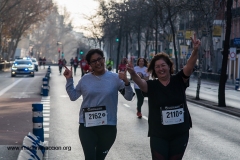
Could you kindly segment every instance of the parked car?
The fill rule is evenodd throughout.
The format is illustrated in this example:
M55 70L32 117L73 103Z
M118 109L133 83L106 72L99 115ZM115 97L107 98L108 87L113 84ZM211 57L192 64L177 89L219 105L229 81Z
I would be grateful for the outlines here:
M38 62L36 58L31 58L32 62L34 65L35 72L36 71L38 71Z
M15 77L17 75L28 75L32 77L34 77L34 65L30 59L16 59L13 64L11 70L11 77Z

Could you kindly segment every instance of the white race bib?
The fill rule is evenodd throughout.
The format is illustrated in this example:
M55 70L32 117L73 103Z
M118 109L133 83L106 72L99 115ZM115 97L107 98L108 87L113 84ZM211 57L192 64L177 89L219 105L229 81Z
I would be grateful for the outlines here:
M184 122L184 111L183 104L182 104L178 106L169 106L161 107L161 108L162 122L163 125L170 125L182 123Z
M106 125L107 123L107 116L106 107L104 106L98 106L100 107L95 107L85 108L83 109L83 113L85 117L85 126L88 127L95 126Z

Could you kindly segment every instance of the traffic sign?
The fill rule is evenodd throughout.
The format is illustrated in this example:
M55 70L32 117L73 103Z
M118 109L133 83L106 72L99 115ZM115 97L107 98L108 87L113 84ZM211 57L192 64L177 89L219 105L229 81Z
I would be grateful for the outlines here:
M235 60L236 58L236 48L234 47L232 48L230 48L230 53L229 54L230 60Z

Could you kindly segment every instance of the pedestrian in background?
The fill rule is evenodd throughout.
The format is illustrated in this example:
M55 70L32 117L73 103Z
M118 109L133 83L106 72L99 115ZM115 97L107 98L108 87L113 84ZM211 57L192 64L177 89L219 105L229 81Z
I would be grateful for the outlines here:
M59 72L61 76L62 70L63 64L64 64L62 59L61 58L58 60Z
M74 61L73 56L70 60L70 64L72 68L74 64Z
M87 61L86 61L84 56L83 56L79 63L80 64L81 72L82 74L81 76L82 78L85 73L85 69L88 67L86 67L87 63Z
M75 59L73 61L74 71L74 75L76 75L76 70L78 66L79 62L77 57L75 57Z
M109 59L106 63L106 64L108 71L111 71L113 68L113 61L110 57Z
M133 94L134 94L129 81L126 76L126 71L118 73L108 72L105 68L105 61L103 55L103 51L98 49L92 49L86 54L86 59L88 63L94 71L83 76L75 87L74 86L72 75L72 71L67 68L64 73L67 81L66 86L66 90L71 100L72 101L76 101L82 94L83 98L80 110L79 119L79 136L85 156L85 160L104 160L106 156L114 142L116 138L117 130L117 115L118 93L119 92L123 95L125 99L129 101L132 100Z
M186 96L185 92L188 85L189 78L192 73L198 57L198 49L201 43L200 40L196 40L196 36L194 33L194 38L191 38L193 46L193 50L191 55L185 66L177 74L173 75L173 64L169 57L166 53L162 53L155 55L151 61L149 66L148 71L154 79L146 81L140 78L134 70L133 66L130 64L127 71L131 74L133 80L139 87L143 92L147 93L148 97L148 101L149 111L148 120L149 128L148 135L150 138L150 145L152 157L153 160L181 160L183 156L188 143L189 135L189 130L192 126L192 122L186 101Z
M147 67L148 63L145 58L139 58L137 61L137 66L134 67L134 71L138 74L140 78L146 81L149 80L149 75L147 71ZM141 108L143 104L144 100L144 92L143 94L139 87L135 82L134 85L135 92L137 96L137 114L138 118L141 118L142 117Z
M42 63L45 70L46 61L46 58L44 57L42 59Z
M118 70L121 71L125 71L126 70L126 66L128 62L127 59L128 58L123 58L121 61L121 62L118 67Z

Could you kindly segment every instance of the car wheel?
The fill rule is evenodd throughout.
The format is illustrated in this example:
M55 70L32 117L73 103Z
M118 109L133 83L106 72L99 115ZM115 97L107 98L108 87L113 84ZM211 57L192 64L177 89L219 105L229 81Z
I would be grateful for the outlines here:
M11 74L11 77L15 77L16 75Z
M31 77L34 77L34 75L31 75Z

